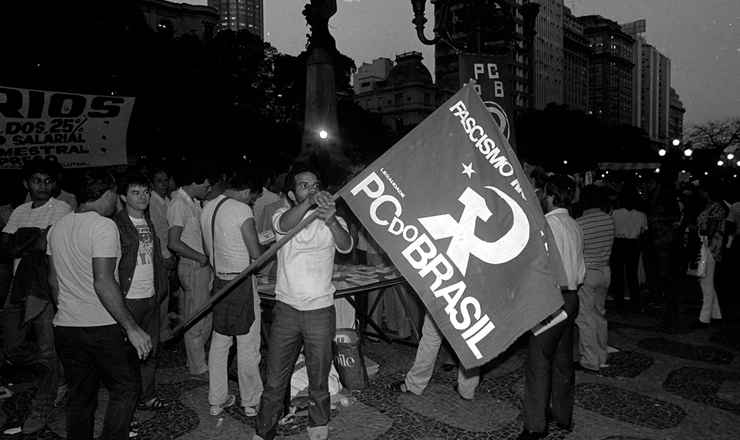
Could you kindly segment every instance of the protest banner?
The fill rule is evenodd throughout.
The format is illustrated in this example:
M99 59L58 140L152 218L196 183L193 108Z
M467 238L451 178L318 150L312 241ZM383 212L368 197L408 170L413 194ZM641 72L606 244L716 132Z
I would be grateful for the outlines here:
M564 303L558 286L564 275L560 259L536 196L511 148L473 87L472 81L342 189L343 198L419 295L466 368L482 365L503 351L520 336L559 308Z
M58 161L64 168L76 168L127 164L126 139L128 125L134 102L133 97L100 96L5 87L0 87L0 169L20 169L26 161L40 159Z

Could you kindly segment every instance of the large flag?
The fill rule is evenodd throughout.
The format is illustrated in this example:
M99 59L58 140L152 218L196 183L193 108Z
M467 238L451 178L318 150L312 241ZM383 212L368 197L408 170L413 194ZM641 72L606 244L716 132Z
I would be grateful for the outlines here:
M536 197L515 155L473 87L469 84L460 91L345 187L344 199L395 264L420 297L466 368L484 364L503 351L521 335L558 309L564 303L557 284L563 268L551 263L548 247L551 234Z

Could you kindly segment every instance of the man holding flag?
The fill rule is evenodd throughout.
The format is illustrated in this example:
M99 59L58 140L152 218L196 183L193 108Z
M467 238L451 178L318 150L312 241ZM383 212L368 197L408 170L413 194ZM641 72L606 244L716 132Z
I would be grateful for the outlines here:
M321 190L316 172L306 165L296 163L285 179L285 191L292 207L279 208L273 216L272 225L278 240L289 233L316 210L318 215L280 249L277 254L278 267L275 290L276 298L268 347L266 379L257 417L255 439L270 440L274 438L283 401L296 359L303 344L309 381L309 418L308 435L310 440L323 440L328 438L328 425L330 413L330 394L328 388L328 376L333 361L332 346L336 328L336 316L334 307L333 264L335 252L350 253L353 243L344 219L336 217L336 206L330 194Z

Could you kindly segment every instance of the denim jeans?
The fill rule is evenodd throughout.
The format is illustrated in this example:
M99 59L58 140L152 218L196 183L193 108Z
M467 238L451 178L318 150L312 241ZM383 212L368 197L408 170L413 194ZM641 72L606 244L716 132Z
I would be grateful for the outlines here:
M208 301L210 292L211 272L209 266L201 267L198 262L182 257L178 266L178 274L182 288L182 292L179 298L180 310L183 320L203 304ZM210 312L204 314L187 328L184 335L188 370L191 375L201 374L208 371L208 366L206 361L205 344L212 331L212 316Z
M422 329L422 336L416 354L415 362L406 376L405 380L405 384L408 390L417 395L421 395L431 378L437 358L438 353L444 339L444 337L431 316L427 313ZM466 369L461 365L459 365L458 374L458 391L463 398L468 399L473 399L477 387L479 383L479 368Z
M15 365L30 367L37 376L37 390L32 403L32 412L46 415L53 409L57 391L58 380L60 372L59 361L56 353L52 321L55 313L53 306L50 301L40 314L30 321L23 324L23 309L22 304L11 303L9 295L4 305L3 322L3 335L5 356ZM33 325L36 336L36 342L29 341L28 336Z
M563 292L564 308L568 318L537 336L531 335L525 366L524 409L524 429L540 433L547 432L547 409L551 410L554 421L571 426L575 391L575 373L573 357L573 328L574 320L578 313L579 305L578 295L574 292Z
M656 247L655 245L648 243L645 248L643 254L643 261L647 279L651 292L656 296L658 300L664 302L668 313L673 314L678 313L679 307L679 301L676 280L679 279L678 264L678 247L672 243L667 245Z
M587 267L584 283L578 290L579 304L579 311L575 321L579 331L579 342L580 364L584 367L591 370L599 370L601 365L606 363L607 357L607 321L605 315L605 304L611 277L610 267L606 266Z
M279 301L274 306L267 358L266 380L260 403L260 407L256 424L256 438L271 440L275 437L275 433L286 393L300 349L303 345L309 383L309 433L313 434L312 428L323 428L328 425L330 414L330 394L328 388L328 377L333 360L332 345L336 330L335 323L335 306L315 310L301 311Z
M159 306L156 301L155 297L143 299L126 299L126 304L134 317L137 324L151 337L152 349L148 357L142 361L140 359L140 367L142 383L141 393L138 400L143 403L148 402L157 396L155 381L155 373L157 362L157 358L159 338Z
M141 387L140 364L136 351L123 330L118 324L93 327L54 327L57 346L67 376L69 397L65 410L67 439L92 440L94 432L94 418L98 402L97 398L101 380L109 391L109 399L102 430L98 440L125 440L129 438L129 428Z

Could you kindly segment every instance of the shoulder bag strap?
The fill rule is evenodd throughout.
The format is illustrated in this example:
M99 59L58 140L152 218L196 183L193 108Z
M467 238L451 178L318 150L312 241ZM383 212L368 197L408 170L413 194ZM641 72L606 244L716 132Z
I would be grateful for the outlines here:
M215 225L216 215L219 209L223 203L230 199L230 197L225 197L220 201L218 203L214 211L212 218L211 232L212 236L212 251L213 265L213 269L214 277L218 273L216 267L215 241L216 238L215 233Z

